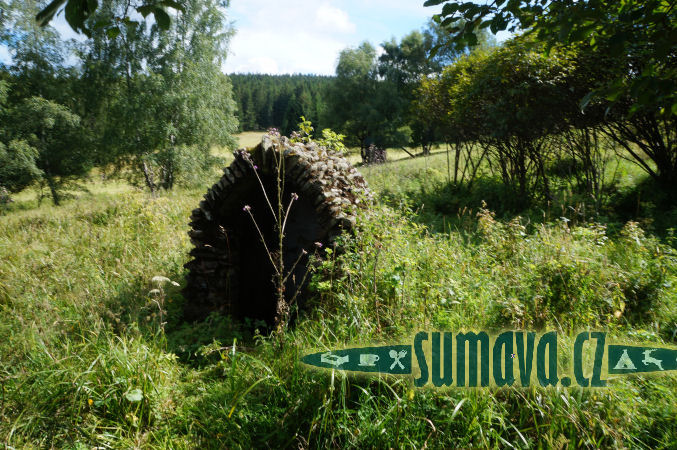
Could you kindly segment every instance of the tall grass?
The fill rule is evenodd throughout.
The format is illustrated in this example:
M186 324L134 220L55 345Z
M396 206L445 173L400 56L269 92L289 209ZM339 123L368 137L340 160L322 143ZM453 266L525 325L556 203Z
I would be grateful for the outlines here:
M438 156L363 171L383 200L360 218L355 237L345 236L341 255L326 250L325 263L313 273L311 309L301 312L282 349L256 331L256 324L243 324L215 314L201 324L182 323L180 288L166 282L159 293L152 277L163 276L182 283L190 244L186 234L189 212L199 201L201 190L180 190L152 199L144 193L130 190L75 199L60 208L20 204L0 219L0 441L10 447L151 447L155 448L346 447L438 448L469 447L563 448L593 447L674 448L677 436L677 375L612 378L609 389L414 389L406 378L354 376L340 372L307 369L299 360L307 352L363 343L406 342L418 330L527 328L557 330L566 349L571 335L580 328L603 329L624 342L677 344L677 256L669 238L657 238L636 222L620 223L613 232L602 222L569 214L521 216L493 214L494 205L477 203L455 212L449 204L435 204L434 171L443 179L447 175L430 161L444 161Z

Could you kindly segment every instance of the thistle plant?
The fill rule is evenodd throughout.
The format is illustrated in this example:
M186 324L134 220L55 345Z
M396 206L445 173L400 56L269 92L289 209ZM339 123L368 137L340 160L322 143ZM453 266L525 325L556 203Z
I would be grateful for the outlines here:
M285 297L285 285L304 256L309 253L303 248L290 268L286 267L284 260L284 241L286 225L293 205L299 198L298 193L291 193L289 203L284 205L284 157L282 152L272 152L274 160L275 170L274 174L276 191L272 202L259 172L259 167L252 161L248 152L241 152L243 159L251 166L260 186L268 208L273 217L274 226L277 240L277 248L273 249L266 243L265 237L254 216L250 205L244 205L242 210L250 216L274 271L274 278L276 305L275 331L280 338L288 324L290 316L290 308L300 293L300 287L305 281L308 271L305 272L303 278L289 301ZM280 134L276 129L269 129L268 134L273 137L279 138ZM321 244L315 246L320 249Z
M159 329L164 335L164 327L166 323L164 320L165 312L165 304L166 294L163 286L168 283L174 286L179 286L179 283L175 282L164 276L154 276L151 280L153 287L148 293L150 300L150 305L155 304L158 309ZM155 312L151 315L147 317L150 318L155 316Z

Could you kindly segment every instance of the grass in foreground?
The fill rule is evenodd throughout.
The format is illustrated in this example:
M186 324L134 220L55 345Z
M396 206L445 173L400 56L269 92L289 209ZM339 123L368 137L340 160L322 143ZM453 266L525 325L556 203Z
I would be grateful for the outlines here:
M213 316L202 324L182 324L180 287L153 278L160 275L182 283L189 244L186 234L189 212L198 202L203 189L177 191L152 199L144 192L101 193L55 208L46 204L0 216L0 440L12 447L91 446L179 448L212 447L518 447L616 447L671 448L677 439L677 376L616 378L607 390L555 389L447 390L413 389L405 379L361 377L307 369L298 362L304 352L352 344L405 341L417 330L525 328L557 330L564 340L579 328L602 328L626 341L677 344L677 256L673 247L645 232L637 223L624 224L613 234L602 224L589 221L498 219L488 210L475 205L472 213L459 213L454 227L447 233L433 233L423 222L430 219L406 205L431 177L419 163L399 166L389 174L364 171L380 194L385 186L407 186L363 216L356 237L345 243L350 250L339 257L329 253L326 264L313 276L313 312L301 313L296 328L286 334L284 348L227 317Z

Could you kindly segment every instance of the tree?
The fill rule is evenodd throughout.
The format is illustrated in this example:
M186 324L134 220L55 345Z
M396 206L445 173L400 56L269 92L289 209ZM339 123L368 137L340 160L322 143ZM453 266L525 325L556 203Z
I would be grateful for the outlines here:
M155 21L161 29L168 29L171 20L165 8L169 7L183 12L187 0L149 0L141 1L127 0L125 7L119 14L105 18L92 21L99 6L98 0L53 0L35 15L35 21L41 26L45 26L52 20L54 16L63 11L66 19L72 29L77 32L81 32L91 38L93 30L105 28L108 35L114 38L120 34L120 26L135 22L132 18L131 10L133 9L145 18L150 14L154 15Z
M445 37L444 27L431 21L423 32L414 31L404 36L399 42L394 38L381 44L383 52L377 59L375 49L367 41L357 48L349 48L341 52L336 71L336 79L329 102L334 120L333 126L354 139L352 144L360 145L362 152L372 143L379 147L413 145L421 145L424 154L429 152L432 144L437 138L435 131L429 120L414 108L416 88L422 78L435 76L441 72L443 66L469 51L468 45L451 43ZM482 44L488 48L493 39L485 32L482 36Z
M320 129L325 128L326 93L329 86L333 81L333 77L313 75L273 75L251 74L233 74L228 75L233 85L233 92L238 108L238 117L242 130L260 130L272 127L278 128L284 134L290 134L301 116L307 117Z
M197 181L215 162L209 151L214 144L232 148L236 145L232 135L237 130L230 81L220 70L231 33L221 8L227 3L214 0L190 0L172 23L167 31L160 33L156 25L149 29L143 24L129 24L122 29L118 40L96 30L87 44L87 61L93 62L89 77L99 85L109 83L108 108L96 108L95 114L106 114L105 127L98 146L120 170L128 173L131 181L145 184L153 194L159 189L170 189L178 182ZM126 2L116 2L97 14L115 16Z
M32 19L41 2L33 0L22 2L14 0L3 5L3 27L0 31L0 38L8 46L12 60L8 71L12 86L11 91L4 82L0 94L0 114L3 118L0 133L0 182L9 192L16 192L26 187L36 180L49 187L54 203L58 205L66 188L74 186L74 180L87 174L92 159L91 148L86 145L88 135L80 124L80 119L64 102L74 103L68 94L72 71L64 67L67 49L63 46L56 31L52 27L39 28Z
M234 116L235 104L232 98L232 89L229 79L220 72L225 59L227 45L232 34L222 10L228 3L218 0L193 0L186 2L184 11L180 12L168 30L161 33L155 27L151 35L158 43L157 49L151 53L149 64L154 72L161 75L163 84L156 97L161 103L159 122L164 135L154 158L162 175L161 187L171 190L176 176L181 176L187 181L189 174L195 182L199 176L206 173L216 160L210 154L213 144L234 149L237 144L232 136L237 130L237 122Z
M37 150L29 145L26 141L20 140L12 140L7 146L0 141L0 189L5 189L11 193L21 191L41 176L41 172L36 165L36 160L39 156Z
M86 175L91 167L91 153L88 148L86 134L80 125L80 118L64 106L39 97L33 97L23 101L11 114L15 122L12 132L13 139L9 147L13 154L9 156L16 165L23 166L25 174L23 180L24 187L31 180L25 176L29 174L37 177L48 187L54 204L59 205L63 196L63 189L73 186L73 181Z
M333 128L345 133L352 139L352 143L360 146L362 155L371 142L383 145L383 142L377 142L381 139L380 129L384 119L382 112L378 109L377 104L379 100L378 68L376 50L369 42L363 42L358 48L348 48L341 51L336 71L336 80L330 92L330 103L332 107Z
M444 135L454 143L477 141L488 156L492 169L500 174L505 184L513 190L515 200L523 206L535 192L549 198L551 194L545 167L549 157L555 150L551 136L562 132L568 125L568 115L572 109L567 99L572 95L566 80L574 71L571 54L564 52L554 52L549 56L530 50L531 44L522 39L514 39L489 53L477 52L462 58L456 63L446 68L437 86L441 91L440 97L449 103L437 107L433 113L443 128Z
M33 96L39 96L53 100L62 100L64 96L63 76L64 69L63 65L67 52L60 39L58 32L52 27L38 27L32 19L39 6L40 2L36 0L21 1L17 0L10 0L2 13L4 25L0 30L0 39L8 48L12 61L9 71L15 80L14 86L10 94L10 103L18 103L21 99Z
M24 140L11 140L7 145L2 142L9 139L12 133L12 129L9 125L12 118L6 104L9 88L8 83L4 81L0 81L0 125L0 169L0 197L2 197L5 190L9 193L18 192L28 186L42 174L36 165L36 160L38 156L37 150L29 145ZM0 199L0 203L6 203L9 199L8 194L4 194L4 201Z
M461 25L462 19L449 25L443 25L438 21L430 19L423 30L424 44L432 73L439 73L445 67L455 62L459 57L469 54L472 49L487 50L496 45L496 39L487 29L477 31L477 41L475 45L470 45L466 42L452 39L454 38L450 31L453 25Z
M626 112L631 115L640 111L670 116L677 115L677 49L675 45L677 38L677 3L673 0L629 0L625 1L605 0L586 1L554 0L548 2L533 0L494 1L488 4L439 0L426 0L425 7L444 3L442 13L433 17L443 25L452 25L453 41L474 43L477 39L477 31L489 27L493 33L508 28L511 32L520 29L534 35L538 42L546 42L547 48L564 47L574 44L585 44L595 51L603 49L613 57L624 57L631 54L637 59L631 71L617 74L581 101L584 107L593 96L617 102L620 98L630 98L633 104Z

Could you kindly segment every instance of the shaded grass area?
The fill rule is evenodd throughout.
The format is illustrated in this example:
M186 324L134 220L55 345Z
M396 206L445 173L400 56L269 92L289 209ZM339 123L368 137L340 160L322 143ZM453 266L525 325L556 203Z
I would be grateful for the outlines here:
M549 201L541 199L526 203L506 188L498 177L492 175L484 165L480 170L479 174L470 187L465 183L452 184L445 151L439 150L428 157L424 158L398 160L382 166L375 165L361 168L371 186L375 186L383 202L397 208L404 206L416 210L416 220L436 231L461 230L467 227L483 204L496 213L500 220L507 221L519 216L531 225L565 219L573 224L592 222L603 223L611 234L617 233L627 221L637 221L644 230L655 234L671 245L675 242L672 238L677 222L677 196L656 185L654 181L634 164L624 160L608 165L601 204L596 209L595 200L573 189L565 177L552 174L551 180L555 198Z
M621 342L677 344L677 256L668 235L658 237L646 230L653 222L626 222L619 206L613 224L552 209L525 213L502 206L500 189L489 178L469 193L445 191L445 155L427 158L361 169L382 200L361 216L355 237L345 237L345 254L326 253L326 262L313 273L311 310L298 312L297 326L284 335L284 346L256 332L256 324L243 324L215 314L199 325L181 322L182 289L157 275L182 284L190 244L186 233L190 210L196 206L204 190L177 190L154 199L139 191L96 192L58 207L21 204L0 219L0 439L7 446L203 448L296 447L507 447L528 448L601 447L672 448L677 438L677 376L612 378L609 389L551 388L416 390L406 378L352 376L339 372L311 370L299 363L306 352L364 344L406 342L418 330L543 329L559 331L563 356L570 353L572 335L579 329L604 329ZM619 197L640 190L640 218L644 200L654 202L645 185L630 181L616 186ZM639 218L628 205L628 217Z

